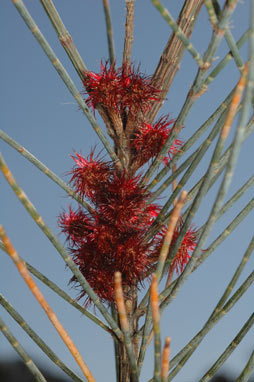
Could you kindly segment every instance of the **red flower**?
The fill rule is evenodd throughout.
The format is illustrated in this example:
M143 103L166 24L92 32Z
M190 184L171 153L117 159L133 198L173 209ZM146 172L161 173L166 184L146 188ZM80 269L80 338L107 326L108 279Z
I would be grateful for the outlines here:
M142 281L152 265L151 258L152 248L151 243L147 243L144 239L146 232L155 218L158 207L154 205L147 205L146 201L150 194L140 183L140 177L130 178L124 173L119 174L108 164L94 158L93 153L86 159L77 154L74 158L76 165L71 172L73 185L79 193L88 197L95 205L94 213L84 213L80 208L75 212L69 207L69 211L61 214L59 220L59 224L62 230L66 235L70 251L75 262L79 267L81 271L100 298L104 301L113 301L114 297L113 288L114 272L121 271L123 279L123 285L131 286ZM71 280L76 282L75 276ZM82 291L80 296L86 295Z
M193 225L187 230L187 231L181 244L171 264L170 269L170 274L174 275L173 274L175 270L177 274L182 273L186 264L187 264L190 258L192 253L195 249L198 237L197 235L197 231ZM172 240L171 245L169 249L169 253L177 238L181 230L184 223L181 217L180 218L175 229ZM163 242L166 231L166 227L164 227L158 236L160 242L158 254L159 256L160 249Z
M165 143L171 131L170 125L173 123L173 120L169 120L169 116L167 115L162 117L153 125L144 122L139 128L133 141L132 145L136 150L140 165L141 166L158 155ZM169 159L171 160L173 155L178 152L183 142L176 138L173 144L168 151L168 157L164 157L164 161L166 165Z
M85 213L80 207L76 212L69 208L69 213L62 213L59 219L59 225L66 236L73 259L88 282L102 300L107 302L114 301L114 273L118 271L122 272L123 286L131 286L143 281L154 267L159 254L164 235L163 231L148 243L144 239L151 225L159 212L159 207L153 204L148 205L147 200L150 194L144 186L140 184L140 177L130 178L124 173L119 175L109 163L104 163L92 153L86 159L77 154L73 158L77 164L72 171L72 183L80 195L88 197L95 205L95 213ZM195 229L189 229L171 265L172 271L181 272L188 260L196 244L196 233ZM176 240L182 226L181 220L175 231L172 243ZM84 291L80 291L80 298L86 295ZM72 277L71 282L77 282L76 278ZM86 304L91 302L87 297Z
M69 244L69 249L74 261L91 286L103 301L109 302L114 300L114 273L119 270L122 274L123 286L129 286L136 285L144 280L154 267L159 255L165 232L165 228L148 243L145 239L147 233L159 212L159 206L146 203L151 194L140 182L140 177L130 178L124 173L120 174L108 163L103 162L92 153L86 159L77 154L73 158L77 165L71 170L73 184L79 194L87 197L93 202L95 207L93 213L88 213L79 208L74 212L71 208L60 215L59 224L66 237ZM196 245L197 235L194 229L190 228L186 234L182 243L171 265L171 272L181 272L188 261L192 252ZM173 237L172 244L174 243L182 227L182 220L180 220ZM86 295L84 291L80 291L80 298ZM70 281L78 282L74 276ZM91 302L87 296L87 304Z
M135 69L134 66L123 66L117 69L114 64L109 66L107 61L105 64L101 63L100 68L100 73L89 72L85 74L83 81L85 88L85 94L88 94L87 102L89 106L95 109L98 104L102 104L107 109L118 111L122 116L122 113L127 111L133 114L140 112L144 113L149 109L151 102L160 100L159 95L161 91L153 85L151 77L141 74L138 69Z
M82 156L76 153L76 157L72 156L73 160L76 162L76 166L68 173L72 175L71 182L76 190L76 192L80 194L81 197L85 196L89 198L92 202L96 202L97 198L99 198L103 192L103 188L107 182L111 175L112 171L112 165L108 162L103 162L99 160L98 156L94 158L94 152L92 151L90 155L86 159Z
M192 226L191 226L186 233L179 249L171 265L171 270L172 274L175 270L177 274L183 273L182 272L185 266L188 262L194 249L195 249L198 237L197 238L197 233L196 229ZM183 221L181 219L175 230L172 242L172 246L179 234L183 225Z

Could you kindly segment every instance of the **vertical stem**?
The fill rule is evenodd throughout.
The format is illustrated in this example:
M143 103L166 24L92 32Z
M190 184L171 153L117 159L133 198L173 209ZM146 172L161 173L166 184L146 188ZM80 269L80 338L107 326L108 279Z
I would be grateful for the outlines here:
M161 382L167 382L167 380L169 369L170 350L171 339L170 337L166 337L162 355L162 359L161 376Z
M138 382L139 378L138 377L138 372L136 359L133 350L131 338L130 327L127 315L127 311L124 300L122 286L122 280L120 272L116 272L114 277L115 289L115 298L117 306L119 319L124 337L124 341L125 349L124 346L121 347L122 351L121 357L121 361L127 364L126 355L127 354L129 362L131 377L132 375L132 382ZM126 347L126 353L124 352Z
M150 294L152 313L153 322L154 336L154 382L160 382L161 378L161 349L160 326L160 316L159 307L158 290L158 286L156 274L153 274L153 276L150 290Z
M114 44L113 31L110 12L109 0L103 0L103 5L105 17L107 34L108 45L109 55L111 66L115 61L115 49Z
M125 35L124 45L123 58L123 64L127 66L127 68L130 64L131 58L131 53L133 41L134 18L134 4L135 0L126 0L126 14Z

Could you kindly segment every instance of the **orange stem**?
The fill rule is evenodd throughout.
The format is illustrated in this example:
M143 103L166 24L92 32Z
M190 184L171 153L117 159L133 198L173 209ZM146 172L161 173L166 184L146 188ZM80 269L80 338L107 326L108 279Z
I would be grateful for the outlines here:
M68 334L58 319L56 315L40 291L35 282L32 278L30 274L25 265L14 248L10 240L6 234L2 225L0 225L0 236L7 251L9 255L12 259L21 275L31 291L47 315L49 319L58 332L64 342L73 356L83 373L89 382L95 382L94 378L81 356L77 348Z
M246 63L244 67L242 75L236 87L229 109L221 134L222 139L226 139L228 135L234 118L239 104L244 90L247 82L248 68L248 63Z
M122 280L121 273L119 272L115 272L114 280L115 286L115 298L119 315L120 325L121 323L121 328L126 331L129 331L129 325L127 317L125 304L124 301L122 286Z
M170 337L166 337L164 346L162 356L162 361L161 374L162 382L164 382L163 378L164 379L167 380L169 369L170 348L171 339Z
M154 327L159 324L160 318L159 306L158 289L158 285L157 278L156 274L152 274L152 279L150 291L151 301L152 315L153 319Z

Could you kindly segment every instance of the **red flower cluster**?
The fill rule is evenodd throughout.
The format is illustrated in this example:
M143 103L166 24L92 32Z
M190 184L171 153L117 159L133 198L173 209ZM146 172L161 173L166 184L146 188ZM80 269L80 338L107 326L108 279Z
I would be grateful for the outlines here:
M68 212L62 213L59 220L59 225L66 236L73 259L91 286L103 301L109 302L114 300L114 272L121 271L123 286L131 287L143 281L153 269L158 258L164 237L164 229L147 243L146 236L159 211L158 205L147 203L151 194L141 182L139 177L132 175L143 165L157 156L165 143L171 131L170 126L173 121L167 116L160 118L153 126L145 120L145 113L150 109L151 103L160 100L160 90L155 87L151 78L140 74L133 66L124 66L118 69L113 65L109 66L101 64L100 73L86 73L83 81L88 97L87 104L94 109L98 106L103 106L103 112L107 117L115 144L116 152L123 150L125 155L129 158L128 168L123 171L115 168L113 162L104 162L93 152L86 158L78 154L72 157L76 164L70 173L72 177L71 182L75 190L82 198L86 197L94 204L94 211L88 213L79 208L75 211L70 208ZM171 270L182 271L190 256L190 252L194 249L196 241L196 230L190 229L186 235L171 266ZM176 139L164 160L166 164L180 147L182 142ZM178 236L181 223L175 231L172 244ZM114 124L120 121L120 127L116 128ZM81 291L80 297L85 296L85 292ZM124 139L125 145L118 147ZM72 277L71 281L76 282L76 278ZM112 118L117 115L117 119Z
M197 232L193 224L187 231L177 253L174 258L171 264L170 268L170 272L173 276L174 271L178 274L182 273L191 256L191 255L194 250L196 246L197 238L198 240ZM182 228L184 222L181 217L177 224L173 235L171 244L170 248L173 246ZM164 227L159 234L162 243L164 236L166 232L166 227Z
M93 153L86 159L79 155L73 158L77 164L72 171L72 182L76 190L81 196L85 196L93 202L96 211L92 214L84 212L80 208L74 212L70 207L68 213L63 213L60 217L60 226L67 237L71 253L75 262L91 286L103 301L114 301L114 273L119 270L122 274L123 286L133 286L145 279L158 258L163 239L163 234L158 235L147 244L145 237L148 230L159 212L159 206L147 204L147 198L150 196L145 187L140 184L139 177L130 179L124 173L120 175L113 169L111 164L95 159ZM189 253L195 246L196 237L194 231L188 231L172 265L174 269L182 271L184 265L189 259ZM173 243L178 234L179 227L175 232ZM80 297L84 296L86 292L82 292ZM76 281L74 276L71 281Z
M139 159L140 167L146 163L151 159L154 159L159 154L167 139L171 131L170 125L174 122L170 120L168 115L165 116L160 118L156 123L152 125L144 122L139 128L135 135L135 138L133 139L132 146L136 151L136 155ZM173 144L168 151L168 156L164 158L164 163L167 164L172 158L175 153L178 152L183 142L176 138Z
M144 113L149 109L151 101L158 101L160 98L160 90L153 85L151 77L142 74L132 66L124 66L117 69L114 63L110 67L106 61L105 65L101 62L100 69L100 73L89 72L85 74L83 81L85 88L85 92L88 96L87 102L94 110L98 104L101 104L108 109L118 110L121 114L125 111L134 114L140 111Z
M144 241L144 236L157 214L158 209L157 205L147 205L146 200L149 195L145 188L139 183L139 177L129 179L124 173L120 175L113 169L111 164L98 160L94 160L93 153L86 159L79 155L74 159L77 165L73 170L72 182L76 190L81 196L85 196L92 201L95 207L95 214L85 213L79 208L76 212L70 208L68 213L63 213L60 217L60 226L67 237L74 260L87 280L102 300L107 301L113 300L113 279L115 271L121 271L124 285L131 286L143 279L152 265L151 258L154 258L153 247Z

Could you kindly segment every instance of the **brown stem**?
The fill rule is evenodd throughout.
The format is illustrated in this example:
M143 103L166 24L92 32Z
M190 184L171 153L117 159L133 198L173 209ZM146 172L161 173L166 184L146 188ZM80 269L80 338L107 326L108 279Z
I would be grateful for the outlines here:
M159 80L159 86L162 91L162 97L161 101L153 104L147 115L149 123L153 122L158 112L162 105L180 65L181 60L185 49L182 43L176 35L172 33L168 42L161 56L158 64L153 76L153 80L157 83ZM191 35L194 27L194 25L204 0L185 0L184 4L178 18L177 23L188 39Z
M133 41L134 18L134 0L126 0L126 14L125 35L124 47L123 58L123 63L127 66L131 65L130 64L131 56L131 52Z

